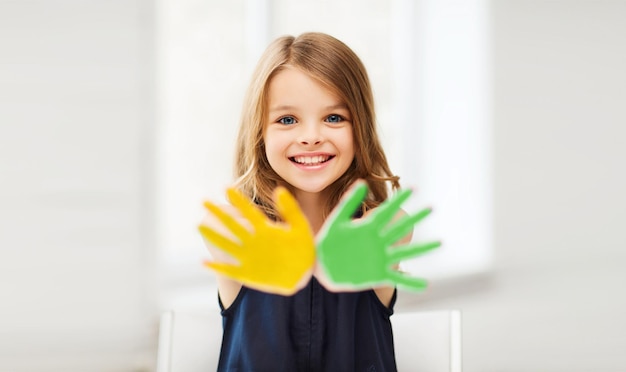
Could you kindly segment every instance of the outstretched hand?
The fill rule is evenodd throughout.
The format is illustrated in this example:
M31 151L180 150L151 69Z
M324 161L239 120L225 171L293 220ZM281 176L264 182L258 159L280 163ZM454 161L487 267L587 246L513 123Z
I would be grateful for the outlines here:
M251 224L252 230L247 229L227 213L211 202L205 202L205 207L227 227L239 241L233 241L204 224L199 227L201 234L210 242L218 248L234 257L240 265L235 265L213 261L206 261L205 265L219 273L239 281L249 287L268 292L285 295L293 294L307 283L311 274L315 259L315 248L313 235L307 220L293 197L285 188L279 187L274 193L277 209L284 222L275 222L270 219L249 200L234 188L228 189L227 194L231 202Z
M399 211L401 204L409 198L411 191L407 189L398 192L362 219L354 221L352 217L366 196L368 191L366 183L358 183L328 218L318 236L317 253L318 261L327 277L335 288L362 289L382 285L397 285L410 290L422 290L428 285L425 279L409 276L394 269L394 265L404 259L415 257L440 246L440 242L433 242L392 246L412 231L414 226L430 214L431 209L425 209L416 214L405 216L396 221L390 222Z

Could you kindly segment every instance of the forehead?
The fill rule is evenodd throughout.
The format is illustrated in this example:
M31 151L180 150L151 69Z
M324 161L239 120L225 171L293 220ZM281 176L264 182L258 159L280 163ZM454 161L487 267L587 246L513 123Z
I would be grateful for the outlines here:
M317 104L321 104L329 106L334 106L344 103L339 95L327 86L307 73L295 67L288 66L282 69L273 76L269 82L267 96L270 109L276 105L286 105L297 106L302 105L309 106Z

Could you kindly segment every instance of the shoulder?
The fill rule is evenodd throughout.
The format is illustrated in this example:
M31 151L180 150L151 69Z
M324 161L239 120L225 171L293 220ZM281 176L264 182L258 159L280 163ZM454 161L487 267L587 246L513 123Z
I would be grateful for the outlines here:
M408 213L402 209L400 209L397 214L396 214L392 220L392 222L396 222L405 217L408 216ZM405 244L410 242L412 238L413 234L413 230L412 230L395 244Z
M405 210L401 209L399 209L395 216L394 216L390 222L390 224L400 220L401 219L407 216L408 216L408 214ZM401 239L396 242L396 246L398 244L405 244L411 241L413 233L412 229L408 234ZM366 217L371 213L376 210L376 207L365 212L362 218Z
M396 292L395 287L391 286L380 286L373 289L376 295L382 304L384 304L387 308L391 308L394 296ZM411 229L411 231L401 239L396 242L395 245L401 245L409 243L411 241L413 233ZM396 222L397 221L408 215L408 213L402 209L400 209L393 218L390 223ZM374 209L367 211L364 217L371 212L376 209ZM395 265L394 269L398 270L400 265Z

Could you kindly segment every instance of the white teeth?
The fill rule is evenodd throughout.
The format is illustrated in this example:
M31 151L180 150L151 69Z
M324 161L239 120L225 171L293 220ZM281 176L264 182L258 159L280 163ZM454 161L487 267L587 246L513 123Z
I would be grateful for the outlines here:
M330 156L324 156L318 155L320 156L309 156L311 157L304 156L300 156L294 157L294 159L297 163L309 165L319 164L324 162L328 160Z

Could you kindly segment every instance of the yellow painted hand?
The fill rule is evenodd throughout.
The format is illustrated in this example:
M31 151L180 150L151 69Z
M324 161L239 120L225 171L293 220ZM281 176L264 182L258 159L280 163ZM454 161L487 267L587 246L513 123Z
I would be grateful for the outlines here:
M205 207L227 227L239 241L233 241L205 225L199 227L201 234L210 242L218 248L234 257L240 265L235 265L208 260L205 265L219 273L239 281L248 287L276 294L289 295L294 293L306 284L312 272L315 259L315 245L313 235L307 220L293 197L285 188L278 187L274 195L278 212L285 222L275 222L270 219L242 194L233 188L227 190L227 194L231 202L251 224L252 230L247 229L227 213L211 202L205 202Z

